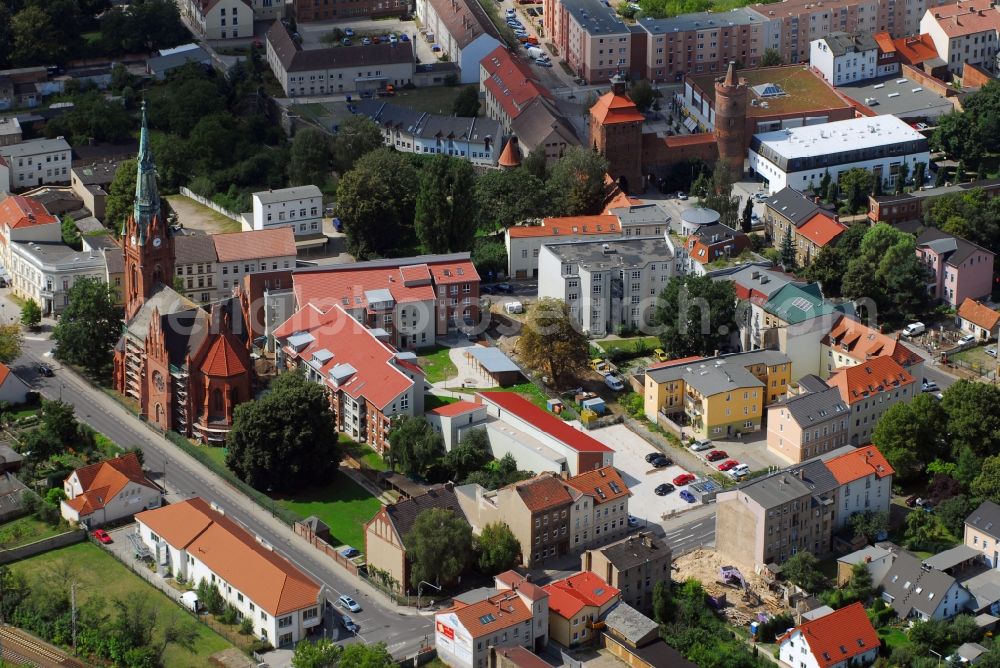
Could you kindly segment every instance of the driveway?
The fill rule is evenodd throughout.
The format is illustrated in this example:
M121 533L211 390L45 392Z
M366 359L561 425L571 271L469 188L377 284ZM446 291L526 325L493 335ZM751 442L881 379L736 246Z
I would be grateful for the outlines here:
M615 451L614 465L621 473L632 494L629 504L630 514L643 521L659 524L677 514L698 506L698 504L689 504L679 497L679 489L663 497L657 496L654 492L655 487L662 483L670 483L674 477L687 471L679 465L674 465L661 469L656 469L645 461L645 455L659 450L623 425L619 424L586 432L591 436ZM667 452L667 456L673 458L673 453Z

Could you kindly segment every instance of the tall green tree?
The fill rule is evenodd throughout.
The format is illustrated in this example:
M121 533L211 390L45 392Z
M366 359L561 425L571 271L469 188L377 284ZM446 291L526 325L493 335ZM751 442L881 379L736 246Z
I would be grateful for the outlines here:
M412 236L416 196L420 178L415 168L405 156L389 148L380 148L365 155L356 162L352 170L343 175L337 187L338 214L346 229L348 251L358 259L367 259L384 255Z
M720 160L715 165L702 205L719 213L720 217L720 222L734 229L739 225L739 198L733 196L733 179L732 168L727 162Z
M422 474L426 468L439 459L444 453L444 442L441 434L433 429L426 419L420 416L404 416L394 422L389 435L390 448L388 455L390 463L395 467L397 466L408 475Z
M412 559L411 582L408 586L414 590L421 580L441 586L455 582L471 563L473 544L472 530L468 522L448 509L432 508L423 511L417 515L412 528L405 538L408 555Z
M510 569L518 564L521 550L520 544L508 525L504 521L486 524L479 536L475 540L476 550L478 554L478 564L481 572L488 575L494 575Z
M122 311L115 303L114 295L107 284L100 279L84 277L76 279L67 294L68 304L60 316L59 321L53 330L52 337L56 344L55 354L61 359L83 367L95 374L107 370L111 362L113 348L121 333Z
M491 170L475 179L475 195L480 218L480 229L492 231L504 229L531 218L541 217L545 213L546 203L544 184L523 167L510 170Z
M7 364L11 363L20 356L23 342L23 337L19 325L8 323L0 324L0 362Z
M672 359L694 355L709 355L726 347L733 333L737 331L735 319L735 294L733 284L727 281L713 281L710 277L689 275L671 279L660 295L655 318L660 331L659 338L664 349Z
M523 157L521 168L534 177L543 183L547 180L549 172L546 153L545 155L544 147L536 147L536 150L530 152Z
M599 212L603 203L605 192L604 180L608 170L608 162L599 154L581 147L570 147L553 167L547 183L547 189L553 213L562 216L589 215Z
M948 457L948 445L944 438L947 415L938 401L929 394L920 394L908 402L898 402L892 405L877 422L871 439L893 468L897 479L901 481L913 480L922 475L927 465L943 454Z
M460 117L469 117L473 118L479 115L480 108L479 91L477 86L471 85L462 88L453 103L453 107L452 111L453 115Z
M995 503L1000 503L1000 455L987 457L983 462L980 473L972 482L970 489L971 492L977 499L993 501Z
M375 644L357 643L346 644L343 648L340 656L338 668L392 668L397 665L384 643L380 642Z
M927 293L925 287L928 272L915 253L915 237L884 223L879 223L866 230L857 254L851 257L842 284L843 295L853 299L866 297L872 299L878 308L880 317L898 321L918 317L927 306Z
M29 66L48 65L62 62L67 50L67 43L60 34L51 17L41 5L29 5L14 14L10 21L10 32L13 38L13 51L11 57L12 62L20 67Z
M304 640L296 644L291 663L292 668L337 668L340 655L341 648L325 637L312 642L308 640Z
M128 159L119 164L109 189L105 207L104 224L111 229L120 232L124 227L125 222L133 207L136 183L137 167L135 159Z
M23 303L21 310L21 315L20 319L22 325L30 329L36 328L41 323L41 309L37 302L33 299L29 299Z
M588 341L575 323L567 305L564 301L551 298L543 298L538 300L529 312L517 345L517 351L527 367L545 373L551 380L551 384L558 387L570 376L585 369L589 359Z
M967 447L980 458L1000 452L1000 412L996 411L1000 403L1000 387L966 380L960 380L947 389L943 394L941 405L947 416L947 425L946 432L952 444L954 455L957 457L962 447Z
M779 51L773 48L769 48L764 51L761 60L761 67L769 67L778 66L783 64L783 59Z
M782 573L789 581L799 586L810 593L817 593L823 589L826 579L819 567L819 560L810 552L803 550L791 556L782 566Z
M291 185L316 185L322 188L329 178L332 168L332 155L329 136L321 130L314 128L305 128L297 132L292 142L289 165L289 180Z
M857 213L867 207L867 199L874 187L874 176L870 171L863 169L852 169L839 176L839 188L845 199L844 207L848 213Z
M629 91L629 95L633 102L640 111L644 112L649 110L655 99L655 95L652 86L648 80L643 79L633 83Z
M467 431L458 443L445 455L443 463L452 472L452 480L459 481L465 480L467 476L473 472L482 468L493 459L490 449L488 437L485 428L478 428Z
M797 266L796 257L796 251L791 230L791 225L786 230L781 242L780 251L780 257L782 265L785 271L794 272Z
M443 253L470 249L475 235L476 203L474 191L475 179L471 164L467 161L439 154L433 157L423 173L415 205L415 230L424 250L429 253Z
M744 233L748 234L752 232L753 201L752 197L748 197L742 213L741 222L741 228Z
M60 224L61 230L61 234L63 242L75 250L79 250L82 248L80 231L76 226L74 219L69 216L64 216Z
M334 417L323 386L308 380L299 372L288 372L280 375L271 382L268 392L260 398L239 404L234 411L233 426L226 439L226 465L241 479L256 489L279 491L297 490L305 486L326 482L339 463L340 453Z
M353 115L341 122L331 142L331 147L333 166L338 173L342 174L352 169L359 158L383 146L384 142L381 130L370 118L359 115Z

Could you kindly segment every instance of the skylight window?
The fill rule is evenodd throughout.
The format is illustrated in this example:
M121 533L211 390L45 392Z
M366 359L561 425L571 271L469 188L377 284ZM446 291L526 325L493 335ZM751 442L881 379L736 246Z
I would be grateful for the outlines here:
M481 616L480 619L481 623L485 625L490 623L496 620L495 616L491 613Z

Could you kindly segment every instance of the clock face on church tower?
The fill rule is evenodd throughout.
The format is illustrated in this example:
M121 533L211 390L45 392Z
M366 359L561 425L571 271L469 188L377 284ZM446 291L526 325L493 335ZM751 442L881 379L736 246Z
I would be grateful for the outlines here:
M159 248L160 247L162 242L160 238L155 236L152 242L155 248Z

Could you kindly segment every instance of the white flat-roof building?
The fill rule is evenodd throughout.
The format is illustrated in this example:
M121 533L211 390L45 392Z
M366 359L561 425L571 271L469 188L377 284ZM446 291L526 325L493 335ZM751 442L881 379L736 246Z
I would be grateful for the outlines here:
M757 134L751 139L749 153L749 167L766 180L771 194L787 186L802 191L806 190L810 183L819 184L827 171L836 183L842 173L857 168L869 170L891 186L901 164L906 161L911 175L917 162L929 163L928 139L894 115L859 118Z
M37 139L0 147L0 167L6 166L7 169L0 169L0 175L5 175L0 181L0 192L8 192L36 187L45 184L66 184L70 183L71 148L64 138L59 137L52 139Z
M314 185L301 186L257 192L252 195L253 210L252 225L254 230L272 229L282 227L291 227L296 237L322 233L323 197L319 188Z
M43 315L52 316L59 314L68 306L70 288L78 278L92 278L104 281L107 275L104 253L97 251L76 251L62 242L27 241L11 243L12 262L10 268L14 293L23 299L32 299L41 307Z

